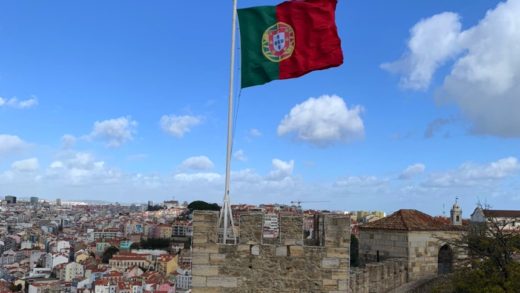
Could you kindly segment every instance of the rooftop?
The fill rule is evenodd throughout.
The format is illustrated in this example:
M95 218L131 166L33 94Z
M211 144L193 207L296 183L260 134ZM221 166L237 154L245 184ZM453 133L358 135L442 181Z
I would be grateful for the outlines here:
M452 231L463 230L464 226L455 226L450 223L446 223L420 211L413 209L402 209L395 212L387 217L359 226L359 230L389 230L412 231Z

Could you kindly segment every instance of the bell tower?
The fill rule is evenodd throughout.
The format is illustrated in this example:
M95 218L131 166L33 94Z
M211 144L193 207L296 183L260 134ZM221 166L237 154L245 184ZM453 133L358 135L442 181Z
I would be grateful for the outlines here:
M462 225L462 211L459 205L458 204L458 197L457 197L455 202L453 205L451 211L450 209L451 221L452 225L456 225L458 226Z

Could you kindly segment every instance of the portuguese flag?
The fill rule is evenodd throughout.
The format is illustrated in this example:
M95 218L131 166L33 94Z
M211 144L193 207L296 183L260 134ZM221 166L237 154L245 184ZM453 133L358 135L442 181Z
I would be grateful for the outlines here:
M338 36L335 21L335 11L337 0L297 0L284 2L276 6L266 6L238 9L238 13L241 36L242 73L241 82L242 88L263 84L276 79L286 79L298 77L312 71L338 66L343 63L343 56L341 48L341 42Z

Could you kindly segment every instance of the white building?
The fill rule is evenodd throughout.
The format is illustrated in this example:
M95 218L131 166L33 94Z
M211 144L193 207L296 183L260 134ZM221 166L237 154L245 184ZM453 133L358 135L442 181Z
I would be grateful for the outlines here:
M57 253L53 254L52 253L48 253L46 256L46 258L45 263L47 268L51 268L51 269L60 264L63 264L68 262L68 258L66 255Z

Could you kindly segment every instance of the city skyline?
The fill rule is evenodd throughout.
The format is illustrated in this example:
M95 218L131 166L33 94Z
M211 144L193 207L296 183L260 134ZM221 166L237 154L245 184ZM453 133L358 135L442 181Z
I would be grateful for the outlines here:
M336 20L345 60L341 67L311 73L298 79L284 80L244 89L235 93L240 97L234 139L231 193L232 204L289 203L293 201L322 201L302 205L309 209L393 211L407 207L438 216L458 198L466 218L479 201L500 210L518 206L520 126L515 110L520 102L520 60L514 46L520 39L520 0L464 2L442 1L398 2L338 1ZM204 200L221 204L224 188L229 49L231 30L231 3L174 3L166 0L149 3L114 1L35 3L28 0L0 4L6 16L0 20L0 137L0 196L59 198L65 201L90 199L126 203L176 199L180 201ZM280 1L239 1L239 8L280 3Z

